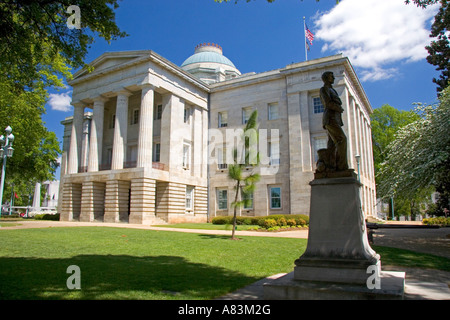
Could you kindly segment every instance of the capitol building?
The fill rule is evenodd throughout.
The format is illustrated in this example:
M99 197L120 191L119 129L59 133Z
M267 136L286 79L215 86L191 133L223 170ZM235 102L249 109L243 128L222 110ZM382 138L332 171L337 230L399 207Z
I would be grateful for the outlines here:
M262 176L250 201L245 207L239 208L238 215L255 216L278 214L309 214L310 196L310 183L314 178L318 150L327 146L327 134L322 127L323 107L318 93L323 84L321 76L324 71L332 71L336 79L334 85L343 103L343 127L348 139L347 147L349 166L359 173L362 210L366 216L376 215L376 196L370 118L372 107L348 58L338 55L292 64L267 72L242 74L233 62L225 56L218 44L204 43L196 47L193 54L179 66L150 50L113 52L106 52L90 63L93 71L79 70L68 84L73 88L72 103L75 113L61 122L65 126L61 170L59 204L61 221L97 221L142 224L193 222L205 222L216 216L233 215L234 182L228 178L228 169L234 144L228 142L236 140L254 109L258 111L260 165L253 169Z

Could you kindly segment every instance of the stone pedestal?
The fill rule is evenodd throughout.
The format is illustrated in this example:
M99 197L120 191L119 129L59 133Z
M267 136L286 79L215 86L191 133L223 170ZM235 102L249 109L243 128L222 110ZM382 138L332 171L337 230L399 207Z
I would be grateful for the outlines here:
M269 299L323 299L398 298L403 297L404 281L404 273L381 273L380 256L369 246L364 216L361 209L359 190L360 186L352 169L344 172L339 172L337 177L317 178L310 183L311 187L310 221L307 248L304 254L295 261L294 272L264 287L265 297Z

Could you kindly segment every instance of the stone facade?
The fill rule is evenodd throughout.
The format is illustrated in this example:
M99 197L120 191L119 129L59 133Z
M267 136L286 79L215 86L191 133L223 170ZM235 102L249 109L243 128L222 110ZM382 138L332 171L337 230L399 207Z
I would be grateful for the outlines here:
M249 216L275 214L309 214L310 182L313 178L318 151L326 142L327 136L321 124L322 117L319 90L322 85L321 74L325 71L333 71L336 78L334 87L340 95L344 109L344 128L349 141L348 151L349 165L357 171L356 154L360 155L360 171L362 208L366 216L375 214L375 184L372 154L370 119L371 106L348 59L340 55L289 65L284 68L258 74L240 74L238 70L227 80L206 83L190 73L151 51L131 51L104 54L92 62L94 72L78 71L70 83L73 88L74 115L61 122L65 127L61 173L60 195L61 220L124 222L146 224L162 222L200 222L219 215L231 215L234 186L227 176L227 153L229 160L231 147L217 136L238 135L251 111L257 108L260 138L259 150L263 160L258 169L261 179L253 196L253 204L247 208L241 208L239 214ZM204 65L195 60L195 70L209 70L211 79L224 70L219 67L215 69L210 60ZM214 45L215 55L219 54L218 47ZM202 45L201 53L207 49Z
M143 224L163 222L207 221L207 175L206 158L208 118L208 87L203 83L173 64L151 51L134 51L130 52L106 53L91 63L95 70L91 74L80 70L69 84L73 87L74 116L63 121L65 128L61 174L61 220L124 222Z
M359 165L360 179L363 185L361 189L362 207L365 215L376 215L375 185L370 122L371 106L348 59L338 55L290 65L285 68L258 74L245 75L235 79L211 85L210 106L210 127L221 131L224 137L227 131L242 127L247 110L258 110L259 138L267 137L267 144L264 150L260 148L261 158L267 160L258 167L261 177L253 198L253 205L248 208L240 208L240 214L247 216L275 214L309 214L310 200L310 189L309 182L313 180L316 167L317 150L327 146L327 135L322 125L323 108L320 101L319 91L323 84L321 76L324 71L333 71L336 78L334 86L343 102L344 112L344 130L348 138L348 152L349 166L357 171L358 167L355 156L360 155L361 164ZM231 204L232 197L235 193L232 182L228 179L226 165L211 163L209 167L209 211L211 215L231 215L233 211ZM220 120L227 113L227 122L225 126ZM271 148L280 153L278 157L271 155ZM216 152L220 153L223 146L215 144ZM220 193L221 206L217 198ZM226 205L223 198L227 194Z

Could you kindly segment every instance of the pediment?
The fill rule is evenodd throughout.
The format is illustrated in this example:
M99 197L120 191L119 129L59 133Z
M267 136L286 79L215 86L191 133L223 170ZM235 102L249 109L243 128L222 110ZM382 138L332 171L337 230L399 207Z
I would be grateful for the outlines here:
M76 72L73 76L73 80L79 79L86 75L92 75L104 73L110 71L124 67L131 65L135 62L144 58L149 57L150 51L144 50L146 51L135 51L113 52L107 52L103 54L99 57L90 63L88 65L94 69L90 72L85 68Z

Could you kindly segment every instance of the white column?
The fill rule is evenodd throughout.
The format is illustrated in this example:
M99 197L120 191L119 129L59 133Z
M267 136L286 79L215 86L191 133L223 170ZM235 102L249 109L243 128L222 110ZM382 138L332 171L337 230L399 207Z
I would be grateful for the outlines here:
M87 172L89 153L89 148L90 142L89 144L90 129L92 117L90 114L84 116L82 130L81 155L79 164L79 168L81 168L81 172Z
M38 181L35 185L32 208L33 211L41 211L41 205L40 201L41 193L41 183L39 182Z
M78 168L80 161L79 162L81 147L82 131L84 112L84 105L80 104L74 104L74 113L72 126L71 133L71 139L69 153L68 170L68 174L78 173Z
M132 94L128 91L121 91L118 92L116 108L115 124L114 133L113 145L112 160L111 169L114 170L123 169L123 163L125 158L126 152L127 135L128 117L128 97Z
M93 115L91 125L90 147L89 152L88 172L94 172L99 171L99 166L102 162L103 133L104 113L104 104L107 100L101 97L94 98Z
M353 129L351 124L351 120L352 108L348 90L347 87L344 87L341 97L343 104L344 112L342 116L343 121L344 125L343 129L346 134L347 138L347 154L348 164L350 168L355 168L353 146L352 141Z
M193 160L192 170L194 176L201 177L203 172L201 171L202 167L203 153L207 153L203 149L203 137L208 133L203 131L202 120L202 110L196 106L193 106L193 115L192 119L193 123L192 130L193 128L193 144L192 148Z
M141 101L140 113L139 118L139 134L138 139L137 162L137 167L145 167L152 168L152 159L153 137L153 119L154 97L154 87L150 85L147 85L142 88Z
M181 102L179 97L178 97L170 93L163 96L163 109L161 123L161 136L160 141L161 145L160 156L160 161L164 164L166 169L171 170L176 170L181 164L180 157L182 156L183 140L183 135L182 137L183 130L180 130L180 125L183 124L183 116L184 106Z
M310 131L310 125L309 120L310 116L310 112L309 95L307 91L302 91L300 94L300 123L301 145L302 172L303 171L309 172L312 171L312 153Z

